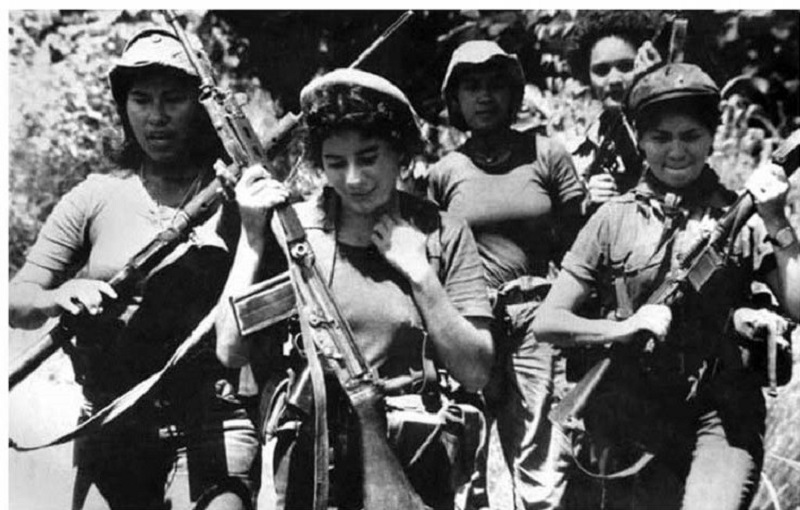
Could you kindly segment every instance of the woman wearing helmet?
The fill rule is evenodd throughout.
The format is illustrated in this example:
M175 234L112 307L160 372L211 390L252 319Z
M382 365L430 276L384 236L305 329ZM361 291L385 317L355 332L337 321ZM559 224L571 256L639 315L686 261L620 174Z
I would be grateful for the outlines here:
M368 364L384 379L391 379L421 370L420 362L426 337L436 360L453 378L470 391L480 390L488 380L493 352L488 326L491 315L478 254L471 232L463 222L443 214L432 204L397 190L398 179L422 146L415 113L404 93L386 79L363 71L338 69L313 80L300 92L310 162L322 170L328 184L310 200L294 205L318 262ZM242 217L242 235L224 295L233 295L247 288L260 275L259 268L283 263L284 258L267 229L273 208L287 199L286 189L268 176L262 167L247 168L235 192ZM291 432L291 412L283 412L279 420L275 475L280 508L312 508L313 427L308 419ZM344 455L333 462L329 504L343 508L361 508L361 467L353 434L358 434L345 399L336 384L329 384L329 410L329 434L334 450ZM424 458L406 473L426 504L441 509L453 508L453 491L445 465L420 470ZM249 336L242 337L228 308L217 320L219 358L228 366L238 366L252 359L260 345Z
M635 476L610 481L589 497L603 498L608 507L708 508L723 509L746 508L756 491L762 459L765 411L758 373L744 366L736 342L727 336L731 311L748 299L751 282L758 279L768 285L785 311L796 321L800 315L800 246L785 216L784 207L789 186L781 169L773 164L757 169L746 186L755 199L758 214L729 245L730 261L699 293L688 291L684 300L672 306L642 304L650 292L667 278L698 236L714 228L715 222L736 197L723 187L707 162L719 116L719 88L699 67L688 64L670 64L652 69L634 83L627 101L646 162L644 178L635 189L601 207L581 232L563 262L561 272L533 325L538 338L564 347L608 344L631 344L630 356L600 384L582 415L598 456L601 450L621 452L620 445L636 446L654 454L654 459ZM576 313L593 290L597 292L613 319L587 319ZM580 509L588 502L568 498L590 488L577 477L568 484L567 502ZM643 346L632 341L643 336L658 339L651 354L643 357ZM605 474L615 469L607 458Z
M561 477L557 466L560 455L560 434L551 441L551 428L546 416L552 399L554 354L551 346L537 342L528 330L535 308L549 285L547 279L552 264L560 261L559 246L568 244L578 229L584 191L565 148L545 136L513 130L512 125L521 106L525 82L519 60L491 41L471 41L463 44L453 53L442 87L451 125L471 134L466 143L432 167L429 173L429 196L447 211L466 219L476 238L490 290L496 298L494 339L498 354L493 377L485 392L490 416L495 418L506 461L513 475L516 508L546 508L557 505ZM483 464L467 493L467 507L488 506L485 491L485 468Z
M125 263L169 224L178 210L215 176L211 165L223 153L205 110L198 103L199 80L176 37L167 31L149 28L132 37L110 74L111 86L126 137L118 159L119 169L107 175L92 174L60 200L42 229L23 266L10 284L10 312L12 327L36 328L50 317L87 310L90 318L76 322L77 349L73 359L85 399L82 421L161 368L179 345L216 303L230 264L228 246L236 230L222 228L221 213L199 227L144 282L121 300L107 282ZM164 385L157 398L141 403L131 415L97 433L75 440L76 480L73 508L82 508L90 486L94 484L112 508L160 509L193 507L234 509L251 508L257 481L258 440L253 423L234 393L239 374L224 368L209 350L187 362Z

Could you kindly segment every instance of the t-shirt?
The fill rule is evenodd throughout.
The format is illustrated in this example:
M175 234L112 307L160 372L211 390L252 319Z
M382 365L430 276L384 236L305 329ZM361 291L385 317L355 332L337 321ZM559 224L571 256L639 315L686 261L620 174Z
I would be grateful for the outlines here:
M213 219L193 230L190 236L158 266L146 283L130 291L130 295L106 307L106 314L75 325L79 343L88 357L91 370L83 389L89 398L101 395L104 400L123 392L162 367L177 346L218 299L229 268L230 258L226 244L216 231ZM158 206L146 191L139 177L132 172L109 175L92 174L63 197L49 216L27 258L27 262L49 270L62 282L73 277L79 269L85 268L84 278L107 281L125 266L128 260L165 228L175 214L175 209Z
M409 369L420 370L424 330L424 323L412 296L409 282L373 247L355 247L335 242L335 212L338 198L330 187L323 194L298 208L298 215L304 227L321 268L332 282L332 290L369 365L377 370L383 378L409 374ZM462 316L492 318L481 266L473 237L465 223L437 210L435 205L401 192L401 215L429 235L427 252L435 257L443 287L455 307ZM330 216L321 212L328 209Z
M494 172L480 167L462 151L451 152L429 170L429 196L450 213L466 220L475 235L489 287L494 288L523 275L546 276L548 264L554 257L554 240L553 229L558 226L557 213L559 208L571 200L582 200L585 191L575 171L569 155L559 143L540 135L517 133L512 143L517 144L526 143L536 150L530 150L531 157L512 168Z

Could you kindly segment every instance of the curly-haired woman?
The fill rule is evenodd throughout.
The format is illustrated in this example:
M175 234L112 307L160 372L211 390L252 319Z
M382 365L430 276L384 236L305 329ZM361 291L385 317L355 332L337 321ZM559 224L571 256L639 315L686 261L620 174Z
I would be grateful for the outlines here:
M569 56L570 67L575 78L589 85L592 97L602 103L602 112L597 120L588 125L584 139L572 150L576 166L588 188L587 209L592 212L600 205L612 197L623 193L636 184L640 170L640 158L633 144L620 143L623 137L631 137L619 112L637 71L643 70L660 61L660 57L650 41L656 30L657 12L628 10L624 11L603 10L582 12L578 15L572 39L573 47ZM614 143L611 156L598 161L599 149L610 136Z

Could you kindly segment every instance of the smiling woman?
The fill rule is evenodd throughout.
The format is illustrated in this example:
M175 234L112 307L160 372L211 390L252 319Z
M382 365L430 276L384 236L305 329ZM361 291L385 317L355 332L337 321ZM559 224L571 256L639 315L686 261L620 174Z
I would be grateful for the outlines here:
M328 283L368 365L382 379L394 379L423 371L424 358L447 371L465 390L478 391L487 381L493 352L487 324L491 315L475 241L465 223L441 214L433 204L397 190L398 177L422 146L414 110L404 93L387 80L366 72L341 69L315 79L301 91L308 154L327 176L327 186L318 194L294 206L316 256L317 265ZM235 193L242 219L242 236L223 296L235 296L283 259L268 229L269 212L288 197L288 192L259 166L247 169ZM274 409L269 423L278 424L274 464L279 508L312 508L314 475L313 420L297 418L290 405ZM349 405L335 381L328 381L329 429L334 459L331 474L331 506L361 508L363 464L356 444L360 432ZM439 454L439 435L431 435L434 448L420 447L420 459L403 465L412 485L430 508L453 509L453 481L469 474L471 453L459 450L467 468L459 469ZM227 366L238 366L256 359L266 343L240 333L228 306L217 319L217 354ZM464 444L479 444L479 429L464 426ZM411 385L401 388L405 402L423 402ZM305 364L293 348L292 366L300 372ZM438 400L444 391L436 383L425 387ZM292 378L290 394L299 391L299 378ZM398 458L409 460L408 452L397 450ZM479 420L478 410L470 406L472 416ZM407 437L400 431L394 441Z
M342 200L344 213L349 214L368 215L379 214L384 211L389 212L395 197L396 184L401 172L401 163L400 156L387 140L369 136L360 131L346 130L334 134L322 143L322 157L323 167L328 184L335 190ZM342 232L340 237L348 235Z

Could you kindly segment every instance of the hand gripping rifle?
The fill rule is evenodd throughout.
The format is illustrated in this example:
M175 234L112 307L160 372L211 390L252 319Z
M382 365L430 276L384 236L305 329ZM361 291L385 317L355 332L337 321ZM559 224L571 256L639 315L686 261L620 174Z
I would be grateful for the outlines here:
M384 391L374 371L370 369L356 343L352 333L316 263L312 249L293 207L285 203L275 209L279 230L276 234L283 240L289 258L291 279L297 303L305 353L309 367L314 399L315 441L314 450L315 462L314 509L326 509L328 501L328 466L329 444L327 433L326 399L323 363L333 372L348 396L358 418L363 463L364 508L368 510L417 509L421 510L426 507L414 490L387 441L386 426L383 405ZM218 128L220 136L239 170L253 164L264 162L260 151L252 150L237 136L238 132ZM378 38L350 67L358 65L379 45L411 16L411 11L407 11ZM167 18L193 61L188 40L173 14L167 11ZM253 132L243 114L240 120L245 133ZM201 100L215 97L215 89L209 88L207 93L201 95ZM215 103L208 109L213 119L214 113ZM297 123L299 116L293 116L293 123ZM200 65L206 65L208 61L200 61Z
M612 175L621 192L625 192L637 184L641 176L643 168L642 159L638 150L636 138L632 127L623 109L610 109L603 112L601 116L601 124L607 124L606 133L597 151L596 156L585 172L588 177L605 172ZM684 18L673 17L661 26L649 42L656 43L664 31L665 27L670 26L670 37L666 61L672 63L682 62L684 58L684 49L688 24L688 20ZM617 157L621 158L623 169L618 168Z
M679 303L688 290L693 289L698 293L702 292L706 283L727 264L726 256L729 244L737 235L746 222L755 212L755 204L751 194L746 190L719 220L714 230L707 235L699 238L688 251L683 261L673 274L654 290L647 300L645 304L663 304L669 306ZM599 361L593 366L559 404L552 409L549 415L550 420L560 425L564 425L571 419L578 418L592 394L614 363L620 350L611 349L610 354ZM783 167L787 177L793 173L800 164L800 130L796 130L773 154L772 158L773 162Z
M272 156L293 134L301 116L291 114L285 115L268 137L267 143L263 148L239 104L231 94L220 89L208 58L203 51L195 51L172 11L165 11L166 17L184 47L201 80L200 100L206 109L232 163L233 171L218 172L217 177L176 213L170 224L130 259L122 269L108 281L122 300L181 243L193 228L207 221L230 194L231 188L237 181L244 167L255 162L264 163L267 157ZM82 307L79 317L61 317L56 325L12 362L9 373L9 391L13 388L60 348L70 353L74 350L71 341L73 334L73 323L86 313ZM407 11L368 48L358 58L350 67L358 66L383 42L410 17L412 11ZM80 382L83 375L76 373L76 379Z

